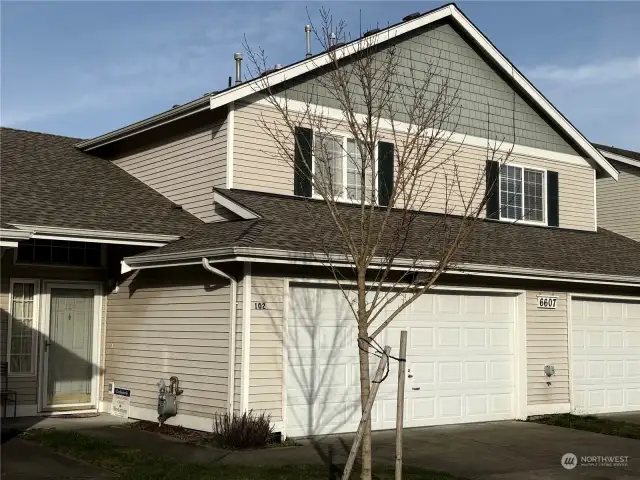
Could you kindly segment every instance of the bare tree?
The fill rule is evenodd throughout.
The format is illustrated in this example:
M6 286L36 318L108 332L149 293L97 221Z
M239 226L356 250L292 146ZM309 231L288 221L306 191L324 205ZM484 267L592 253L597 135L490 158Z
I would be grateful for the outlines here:
M320 236L324 248L315 256L327 267L351 306L358 333L361 404L363 409L371 389L369 349L376 338L409 305L434 286L443 273L454 268L468 246L467 241L487 206L486 169L487 159L504 165L512 152L501 140L491 135L489 108L487 104L487 143L480 159L459 161L464 154L465 137L458 134L461 108L460 80L453 75L450 63L441 55L422 55L418 58L391 37L381 45L379 35L390 35L381 31L342 46L347 35L345 21L334 22L329 10L320 9L320 25L311 27L326 56L312 57L304 91L290 82L271 84L268 59L264 51L245 44L255 82L255 95L267 107L257 122L278 148L269 151L310 185L314 197L321 200L339 238ZM361 442L362 480L371 479L371 424L370 419ZM379 170L380 155L393 155L392 176ZM313 131L313 141L302 142L296 134L301 126ZM311 167L298 161L311 150L314 156ZM310 213L316 213L318 202L309 200ZM425 221L425 211L438 212ZM379 147L385 144L393 146L384 150Z

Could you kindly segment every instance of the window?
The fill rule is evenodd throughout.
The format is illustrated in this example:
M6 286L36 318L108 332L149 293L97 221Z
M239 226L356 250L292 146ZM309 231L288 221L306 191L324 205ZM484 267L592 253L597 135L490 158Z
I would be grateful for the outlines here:
M97 243L75 242L52 240L33 239L20 242L17 251L17 261L23 263L51 264L62 265L96 267L101 266L101 245Z
M521 220L530 222L545 223L545 172L509 165L505 165L500 172L500 219Z
M373 198L374 172L370 161L374 161L375 169L375 159L367 160L363 166L362 152L356 140L344 136L330 135L320 135L316 134L314 139L313 166L313 172L317 182L327 187L331 186L331 191L335 199L358 202L360 198L362 182L362 170L364 165L366 196L369 202Z
M36 282L16 282L12 284L8 340L8 350L9 372L13 374L35 374L35 345L36 333L35 316L37 309L35 304L36 294Z

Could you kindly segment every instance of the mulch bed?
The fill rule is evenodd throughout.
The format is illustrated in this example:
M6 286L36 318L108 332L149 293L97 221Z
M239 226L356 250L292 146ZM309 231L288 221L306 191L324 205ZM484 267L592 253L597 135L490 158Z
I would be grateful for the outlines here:
M153 433L159 434L171 437L177 440L202 446L206 446L218 448L226 448L219 440L214 433L190 429L178 426L164 424L161 426L156 422L140 420L129 424L130 427ZM274 437L273 441L268 444L266 448L293 446L299 446L300 444L290 439L282 441L278 438Z
M201 445L210 445L217 446L218 442L213 433L189 429L183 427L164 424L160 427L159 423L140 420L130 424L131 427L150 432L165 435L186 442Z

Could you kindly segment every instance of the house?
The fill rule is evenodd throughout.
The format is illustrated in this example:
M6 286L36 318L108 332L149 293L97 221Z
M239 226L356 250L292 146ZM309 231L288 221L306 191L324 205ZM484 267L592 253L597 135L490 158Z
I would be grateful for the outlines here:
M210 431L215 412L265 410L281 433L293 436L354 431L359 411L356 335L349 308L326 267L327 258L341 247L325 203L313 199L313 190L294 188L295 169L275 159L273 142L257 124L258 117L277 118L257 90L260 79L245 81L96 138L81 141L3 130L2 239L4 248L2 280L3 324L12 317L8 359L27 357L25 372L14 368L10 383L21 390L19 414L85 409L110 412L114 387L130 390L130 417L155 421L159 382L175 375L180 383L178 414L167 422ZM463 171L472 176L485 167L486 133L482 111L489 103L501 124L512 163L493 175L509 175L520 189L529 181L537 215L516 224L494 195L499 208L487 211L457 261L461 268L447 270L432 293L421 296L383 332L378 341L397 350L400 329L409 334L406 427L512 419L547 413L640 410L640 243L600 227L595 208L598 179L618 180L618 171L499 51L455 5L446 5L366 36L384 49L389 41L421 60L436 42L463 77L459 87L466 96L456 134ZM323 52L259 77L295 96L313 82L328 54ZM434 204L415 215L415 233L396 262L401 270L437 227L442 205ZM71 267L72 252L60 262L52 242L50 253L38 253L39 239L65 242L70 253L78 242L102 245L101 262ZM392 428L396 419L394 382L383 383L371 418L375 429ZM78 362L51 359L58 345L93 365L81 374L74 371ZM318 96L317 102L331 116L336 114L331 98ZM4 165L9 142L15 145L10 178ZM89 274L96 286L88 302L88 288L75 283ZM340 54L358 50L361 39L334 48ZM337 206L348 220L358 207L347 203ZM24 271L23 258L35 265ZM19 344L25 331L32 335Z
M619 172L618 183L608 178L600 178L597 182L597 201L598 223L603 227L619 234L623 235L640 242L640 212L633 208L625 208L622 215L620 207L621 203L630 206L640 204L640 153L609 146L595 144L602 154Z

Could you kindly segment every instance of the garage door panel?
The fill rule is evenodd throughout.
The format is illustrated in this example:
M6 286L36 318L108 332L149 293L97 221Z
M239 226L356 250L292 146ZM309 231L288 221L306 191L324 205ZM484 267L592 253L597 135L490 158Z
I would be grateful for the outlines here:
M636 392L640 390L640 316L634 317L640 306L638 302L624 302L585 300L572 300L572 354L573 408L580 413L598 413L624 411L640 409L640 405L635 400Z
M405 421L407 426L416 426L506 419L513 418L514 372L514 297L443 294L421 296L383 332L377 340L382 345L392 346L392 355L397 355L401 330L408 330L407 367ZM345 314L339 310L349 306L336 295L336 289L294 286L291 290L289 332L302 328L314 332L304 348L297 348L289 334L287 381L288 406L295 409L297 420L287 415L288 435L322 433L329 429L334 433L355 430L359 419L359 370L355 323L350 311ZM372 413L372 424L375 429L395 427L397 375L398 363L392 360L388 378L380 387ZM323 403L332 403L330 410L339 416L328 426L322 426L319 416ZM309 388L309 383L319 376L325 371L326 385ZM370 355L370 369L372 376L377 366L378 358ZM345 372L331 373L337 364L345 366ZM299 308L313 308L313 312L299 313ZM344 325L345 318L352 322L350 326ZM385 312L377 322L382 321L389 312ZM338 301L338 306L325 304ZM336 422L345 422L341 428ZM296 300L299 296L307 300Z

